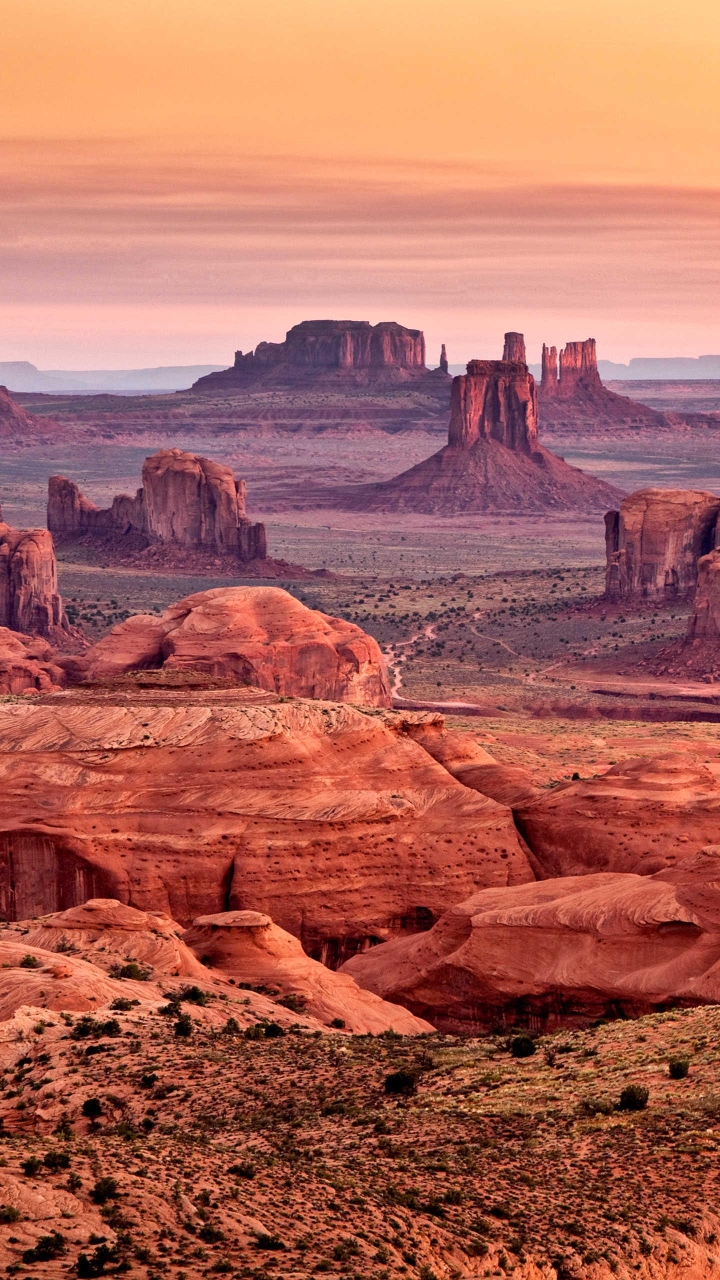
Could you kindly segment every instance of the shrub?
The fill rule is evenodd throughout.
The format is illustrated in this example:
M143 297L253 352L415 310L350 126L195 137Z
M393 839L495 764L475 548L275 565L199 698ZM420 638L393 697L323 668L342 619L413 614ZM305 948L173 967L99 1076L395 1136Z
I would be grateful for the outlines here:
M335 1245L332 1252L333 1259L340 1262L346 1262L349 1258L358 1256L360 1253L360 1247L358 1242L354 1237L350 1237Z
M334 1029L345 1029L346 1023L344 1019L337 1017L332 1019L330 1023L330 1027Z
M91 1198L95 1204L101 1205L106 1204L108 1200L116 1198L118 1194L118 1185L115 1179L111 1177L106 1176L97 1180L94 1187L90 1193Z
M224 1034L229 1035L238 1035L240 1032L240 1025L235 1017L231 1016L227 1020L223 1029Z
M178 999L182 1001L200 1006L206 1006L209 1002L210 996L197 985L184 987L178 995Z
M417 1089L417 1077L415 1073L405 1069L401 1069L397 1071L389 1074L384 1081L384 1090L388 1095L401 1096L409 1096L415 1093Z
M684 1079L688 1076L690 1063L688 1058L674 1058L670 1060L668 1069L670 1078L676 1080Z
M511 1038L508 1043L508 1049L512 1056L516 1058L525 1058L534 1055L536 1051L536 1045L532 1038L526 1034L520 1034Z
M174 1035L177 1037L187 1037L191 1036L193 1028L191 1018L186 1014L181 1014L177 1020L174 1027Z
M29 1177L34 1177L40 1170L42 1166L41 1162L37 1157L33 1156L22 1162L21 1166L24 1174Z
M69 1153L51 1150L45 1154L43 1161L44 1165L51 1171L64 1170L68 1169L70 1165L70 1158Z
M117 1260L116 1250L109 1248L107 1244L102 1243L95 1250L90 1258L84 1253L79 1254L77 1265L77 1276L82 1280L90 1280L90 1278L100 1276L104 1273L106 1265Z
M597 1115L611 1115L615 1110L615 1104L611 1099L602 1097L590 1096L583 1099L580 1104L580 1109L584 1115L593 1117Z
M36 957L29 953L24 956L20 962L20 967L27 969L37 969L41 967L41 961Z
M228 1167L228 1173L235 1176L251 1179L255 1177L256 1169L255 1165L248 1161L236 1163Z
M255 1241L257 1247L264 1250L283 1250L286 1248L285 1244L281 1241L277 1235L266 1233L257 1233Z
M40 1237L33 1248L24 1251L22 1256L23 1262L28 1263L42 1262L54 1259L65 1252L65 1237L60 1233L55 1231L50 1235Z
M112 1019L102 1022L95 1019L88 1015L84 1015L75 1025L71 1033L71 1039L76 1040L91 1038L95 1039L103 1037L118 1037L121 1033L121 1027L117 1019Z
M9 1205L0 1205L0 1224L8 1224L16 1222L20 1219L20 1212L15 1206Z
M148 981L151 976L150 971L144 968L134 960L122 965L115 965L111 967L110 973L113 978L120 979L126 979L138 981Z
M286 1034L284 1028L278 1023L273 1021L268 1023L265 1027L264 1031L265 1037L269 1039L282 1037Z
M153 1087L156 1083L158 1078L156 1072L149 1072L143 1074L140 1079L140 1083L141 1087L148 1089Z
M304 995L294 992L290 992L278 1000L278 1004L291 1011L297 1013L303 1013L307 1005L307 999Z
M134 1007L139 1006L140 1001L136 999L120 998L116 998L110 1005L111 1010L116 1011L121 1011L125 1012L130 1010Z
M201 1228L198 1233L199 1238L206 1243L213 1244L221 1241L225 1239L225 1233L220 1229L208 1223Z
M82 1106L82 1115L90 1119L96 1119L103 1114L103 1107L99 1098L92 1097L85 1100Z
M648 1088L638 1085L628 1085L622 1091L620 1096L619 1107L620 1111L637 1111L644 1110L647 1106L649 1096L649 1092Z

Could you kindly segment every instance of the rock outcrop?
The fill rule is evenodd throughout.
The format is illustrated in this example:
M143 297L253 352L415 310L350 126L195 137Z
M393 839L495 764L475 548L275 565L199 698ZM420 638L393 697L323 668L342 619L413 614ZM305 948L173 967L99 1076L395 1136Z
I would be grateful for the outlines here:
M18 530L0 521L0 626L16 631L58 640L70 630L58 589L56 561L52 536L46 529Z
M394 940L350 959L343 968L363 985L388 999L397 1000L444 1031L475 1034L494 1026L523 1024L550 1030L559 1025L582 1025L603 1016L636 1016L673 1005L718 1003L720 994L720 847L705 849L676 869L661 871L650 877L604 873L480 892L448 911L430 931L417 937Z
M705 491L662 489L645 489L625 497L619 509L606 513L606 596L610 599L657 600L693 595L697 581L698 559L713 549L718 515L720 511L720 497Z
M45 419L39 419L28 413L14 400L5 386L0 386L0 438L13 440L22 443L36 439L42 432L42 427L47 424Z
M357 486L338 495L336 504L350 509L386 511L415 511L443 515L492 512L506 513L602 509L608 496L619 490L572 467L538 444L536 384L524 361L524 341L521 334L508 333L505 341L505 360L471 360L466 374L453 379L448 444L441 451L385 483Z
M687 643L706 648L716 664L720 659L720 550L714 550L699 558L697 565L697 586L695 595L693 613L690 620Z
M532 850L534 870L542 878L577 875L599 871L632 872L646 875L677 864L717 839L717 822L720 809L720 780L717 766L700 762L691 755L675 752L650 758L640 757L623 761L597 777L563 783L530 800L513 803L517 825Z
M685 420L681 414L659 412L643 404L611 391L603 383L598 372L596 342L593 338L582 341L570 342L558 354L557 347L542 344L542 376L538 392L539 421L542 429L560 434L569 431L586 431L593 434L611 434L623 429L652 428L665 430L684 426ZM699 425L703 415L691 414L687 420ZM711 425L711 419L705 416L705 425Z
M442 373L447 374L449 373L449 364L445 344L442 343L439 364L439 368Z
M287 592L273 586L217 588L188 597L169 608L161 615L136 615L119 624L71 666L74 673L97 683L136 669L161 668L168 671L197 671L287 696L318 698L376 706L390 706L391 696L384 661L377 642L352 623L309 609Z
M134 688L130 683L114 694L107 689L70 691L57 701L0 703L0 917L20 920L76 906L91 898L113 898L142 912L160 912L188 926L198 916L233 910L258 910L300 939L309 955L333 963L374 941L428 927L450 906L484 886L520 883L534 878L509 809L462 785L405 734L374 714L344 704L282 699L254 690L220 690L210 693Z
M322 381L333 383L390 383L438 377L441 371L429 371L425 366L426 352L423 332L391 322L382 322L373 326L367 321L316 320L303 322L290 329L283 343L262 342L251 352L236 351L233 368L201 378L192 386L194 391L215 392L257 384L265 386L307 386Z
M433 1030L431 1025L409 1013L404 1007L391 1004L363 989L348 975L335 972L307 956L297 938L281 929L267 916L251 910L220 913L196 919L184 936L184 941L206 965L248 985L272 990L292 1008L310 1014L326 1025L334 1025L357 1034L380 1034L390 1030L403 1035L425 1034Z
M28 636L0 626L0 695L56 692L66 684L65 672L57 665L55 651L47 641L37 636Z
M48 527L59 542L74 541L89 535L115 540L132 539L135 546L161 543L238 560L244 564L267 558L265 525L252 523L245 515L245 480L236 480L230 468L200 456L177 449L165 449L147 458L142 469L142 488L134 495L117 495L109 509L101 510L82 495L76 484L61 475L49 479L47 517Z
M115 899L92 899L67 910L42 916L24 924L24 939L28 946L59 954L78 954L108 972L133 962L142 970L164 975L194 978L207 978L207 970L182 939L183 927L164 913L138 910Z

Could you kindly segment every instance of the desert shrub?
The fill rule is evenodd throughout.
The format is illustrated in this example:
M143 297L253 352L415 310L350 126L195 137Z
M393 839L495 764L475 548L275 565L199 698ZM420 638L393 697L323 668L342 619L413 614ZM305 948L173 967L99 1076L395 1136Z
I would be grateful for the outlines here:
M95 1204L102 1205L106 1204L108 1200L116 1198L118 1194L118 1185L115 1179L105 1175L97 1180L94 1187L90 1193L91 1198Z
M240 1032L240 1026L235 1017L231 1016L227 1020L223 1029L224 1034L229 1035L238 1035Z
M669 1075L671 1079L676 1080L684 1079L688 1076L690 1063L688 1058L672 1058L668 1065Z
M140 1079L140 1083L141 1087L148 1089L153 1087L156 1083L158 1078L156 1072L149 1072L143 1074Z
M409 1096L415 1093L417 1089L417 1078L416 1073L405 1069L401 1069L388 1075L384 1081L384 1089L387 1094L393 1096Z
M70 1165L70 1157L68 1153L54 1150L50 1150L45 1155L43 1159L44 1164L50 1171L64 1170L68 1169Z
M120 998L116 998L110 1005L111 1010L125 1012L130 1010L134 1007L139 1006L140 1001L136 999Z
M349 1237L334 1246L332 1253L334 1260L341 1262L345 1262L351 1258L359 1255L361 1251L358 1241L353 1237Z
M102 1242L94 1251L90 1258L84 1253L79 1254L76 1271L80 1280L90 1280L90 1278L104 1275L105 1267L110 1263L116 1261L117 1252Z
M256 1169L255 1165L248 1161L232 1164L228 1169L228 1173L235 1176L251 1179L255 1177Z
M174 1035L177 1037L189 1037L192 1033L192 1021L188 1014L181 1014L177 1020L174 1027Z
M593 1117L597 1115L611 1115L615 1110L615 1104L611 1099L597 1096L590 1096L581 1100L580 1105L580 1109L582 1114Z
M113 978L120 979L126 979L138 981L149 981L151 976L150 970L144 968L136 961L132 960L123 965L115 965L111 967L110 974Z
M104 1021L97 1020L88 1015L84 1015L75 1025L70 1035L70 1039L77 1040L91 1038L95 1039L103 1037L115 1038L121 1035L121 1026L117 1019L111 1019Z
M39 1238L34 1247L25 1251L22 1256L23 1262L28 1263L42 1262L54 1259L65 1252L65 1237L60 1233L56 1231L51 1234Z
M516 1058L525 1058L534 1055L536 1051L536 1045L532 1038L526 1034L520 1034L511 1038L508 1043L508 1049L512 1056Z
M294 992L290 992L278 1000L278 1004L291 1011L297 1013L303 1013L307 1005L307 999L304 995Z
M36 957L28 953L21 959L19 967L27 969L37 969L41 967L41 961Z
M244 1032L244 1038L248 1040L258 1040L264 1037L264 1032L263 1027L259 1024L252 1024L247 1027Z
M210 996L196 985L183 987L177 998L182 1001L200 1006L206 1006L210 1000Z
M644 1110L647 1106L649 1095L649 1090L644 1086L632 1084L625 1087L622 1091L620 1096L619 1107L620 1111L637 1111Z
M221 1241L225 1239L225 1233L220 1229L209 1223L207 1223L198 1231L198 1237L206 1243L213 1244Z
M34 1177L42 1169L42 1163L37 1157L33 1156L22 1162L21 1166L24 1174L29 1177Z
M330 1023L330 1027L334 1029L345 1029L346 1023L344 1019L337 1017L332 1019Z
M284 1028L278 1023L273 1021L266 1024L264 1031L265 1037L269 1039L283 1037L286 1033Z
M20 1219L20 1212L15 1206L9 1205L0 1205L0 1224L8 1224L16 1222Z
M265 1250L284 1250L286 1246L277 1235L266 1233L257 1233L255 1240L256 1247Z
M92 1097L85 1100L81 1108L83 1116L92 1119L96 1119L103 1114L103 1107L99 1098Z

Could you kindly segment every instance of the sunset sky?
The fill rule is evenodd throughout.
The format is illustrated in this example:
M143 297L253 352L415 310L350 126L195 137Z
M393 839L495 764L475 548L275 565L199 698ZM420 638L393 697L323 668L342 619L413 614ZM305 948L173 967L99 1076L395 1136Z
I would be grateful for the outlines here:
M391 319L425 329L431 358L445 340L451 361L496 354L504 329L523 329L535 360L541 344L596 336L602 358L720 352L720 6L716 0L575 0L515 0L510 4L463 0L58 0L3 0L0 94L0 360L28 359L43 369L231 361L233 350L280 338L292 323L312 317Z

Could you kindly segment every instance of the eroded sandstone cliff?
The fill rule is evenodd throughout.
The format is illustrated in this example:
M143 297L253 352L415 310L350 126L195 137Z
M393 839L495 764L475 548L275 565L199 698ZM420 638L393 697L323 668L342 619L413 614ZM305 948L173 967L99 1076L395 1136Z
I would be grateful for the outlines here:
M720 505L720 497L705 491L669 489L644 489L628 495L618 509L606 513L606 594L609 599L654 600L693 595L697 581L699 559L713 548Z
M42 529L18 530L0 521L0 626L31 635L38 635L53 639L62 638L69 629L58 588L56 562L52 534Z

